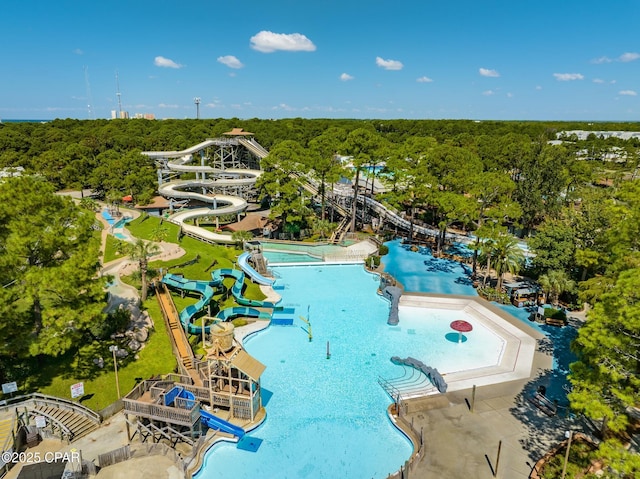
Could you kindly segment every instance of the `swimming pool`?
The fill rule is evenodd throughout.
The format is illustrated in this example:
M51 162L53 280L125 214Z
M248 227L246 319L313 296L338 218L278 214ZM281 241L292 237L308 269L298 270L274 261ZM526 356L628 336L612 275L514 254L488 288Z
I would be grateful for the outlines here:
M411 251L409 245L404 245L400 239L385 243L389 249L388 254L381 257L381 261L384 266L384 270L395 277L403 286L406 292L430 292L435 293L478 296L474 287L470 278L471 271L468 266L452 260L433 257L429 248L421 247L418 252Z
M294 326L272 326L244 341L247 351L267 366L261 378L267 418L264 424L249 434L264 440L256 453L245 452L228 443L216 444L206 455L203 468L196 477L200 479L228 478L231 473L235 479L264 478L292 478L323 479L328 477L383 478L396 471L411 455L412 445L391 423L385 411L392 400L378 383L378 379L399 377L405 369L390 362L391 356L414 357L443 372L496 363L503 347L499 337L478 325L465 343L454 343L445 339L451 319L460 319L460 311L432 311L431 316L402 307L398 326L388 326L389 303L377 294L379 277L365 271L361 264L339 265L320 264L303 266L274 266L284 308L295 308ZM297 318L308 311L314 340L309 341L305 323ZM327 342L331 359L327 359Z
M322 259L315 257L305 253L296 253L281 251L264 251L263 255L270 265L277 263L288 263L311 262L322 262Z

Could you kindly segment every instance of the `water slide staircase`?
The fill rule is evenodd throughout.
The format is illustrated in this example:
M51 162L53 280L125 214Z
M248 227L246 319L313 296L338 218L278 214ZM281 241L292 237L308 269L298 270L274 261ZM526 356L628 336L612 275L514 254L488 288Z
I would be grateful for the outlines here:
M48 428L57 436L71 442L77 440L98 428L102 420L99 414L75 402L68 400L38 393L34 393L30 395L11 399L11 406L18 411L23 411L18 413L18 421L24 424L32 424L37 416L44 417ZM17 427L14 422L12 428Z
M395 364L403 366L403 374L398 377L390 379L379 377L378 382L394 401L402 400L434 394L438 392L443 393L447 391L447 385L443 377L437 370L426 365L422 362L411 357L404 358L404 359L395 356L390 359Z
M268 278L261 274L251 266L248 262L251 256L251 252L244 252L238 256L238 265L246 275L250 277L253 281L259 284L272 286L275 281L273 278Z

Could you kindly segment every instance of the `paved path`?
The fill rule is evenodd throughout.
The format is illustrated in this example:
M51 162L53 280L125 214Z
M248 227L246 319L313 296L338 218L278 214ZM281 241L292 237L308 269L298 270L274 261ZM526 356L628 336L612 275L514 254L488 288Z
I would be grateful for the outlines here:
M426 448L425 457L416 464L409 477L455 479L489 479L495 477L507 479L527 479L536 461L551 448L564 440L564 432L569 429L578 430L580 426L575 418L548 417L526 399L545 379L552 366L552 359L547 353L539 351L535 354L532 379L481 387L477 388L473 412L471 412L472 390L459 391L447 394L431 402L408 402L405 418L411 422L418 431L422 430ZM502 441L499 463L497 454L499 442ZM497 461L498 465L497 476L493 475Z

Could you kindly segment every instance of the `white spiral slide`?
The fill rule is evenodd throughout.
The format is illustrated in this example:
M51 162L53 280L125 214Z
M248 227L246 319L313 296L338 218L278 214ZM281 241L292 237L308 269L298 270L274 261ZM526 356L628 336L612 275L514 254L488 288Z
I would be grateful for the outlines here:
M197 200L210 206L183 210L171 215L168 220L180 226L184 234L211 243L234 243L230 234L214 232L185 222L203 217L219 217L224 215L239 214L245 210L248 205L246 200L238 196L223 194L209 194L203 193L209 189L239 186L250 187L254 184L263 171L237 168L227 169L213 168L209 166L191 164L193 158L192 154L208 145L208 141L196 146L180 152L151 152L143 153L154 158L174 158L166 164L170 170L182 173L195 173L196 179L176 180L161 184L158 189L161 195L167 198ZM203 191L201 194L195 190Z

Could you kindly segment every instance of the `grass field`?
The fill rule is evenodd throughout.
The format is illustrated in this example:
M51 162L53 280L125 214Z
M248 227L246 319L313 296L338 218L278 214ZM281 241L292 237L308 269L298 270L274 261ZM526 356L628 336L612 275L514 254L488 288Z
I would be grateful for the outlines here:
M70 386L78 382L84 382L85 396L79 399L81 403L95 410L100 410L117 400L116 381L112 354L108 348L115 343L124 348L124 342L120 343L116 340L90 342L65 355L56 358L48 357L43 363L39 357L30 368L30 373L21 389L29 391L36 391L64 398L71 399ZM163 236L165 241L179 243L186 253L183 257L166 262L154 261L149 266L154 272L172 267L171 272L193 279L208 280L214 269L233 267L240 251L234 248L207 244L188 237L178 239L179 227L155 217L143 216L128 224L127 228L133 236L150 240ZM149 313L155 325L144 348L137 354L118 360L118 376L121 395L128 393L140 380L175 371L176 362L162 315L155 297L151 295L142 307ZM246 297L256 299L265 298L258 286L248 280L244 293ZM174 295L178 311L198 300L194 297ZM107 246L108 258L116 259L118 239L108 236ZM223 308L234 305L233 297L224 299L217 295L213 301L221 301L216 307ZM139 275L133 275L122 280L139 288ZM95 362L102 357L104 365L101 369ZM232 280L227 278L225 285L230 288ZM195 347L199 349L196 338L192 338ZM194 263L179 266L196 258Z

